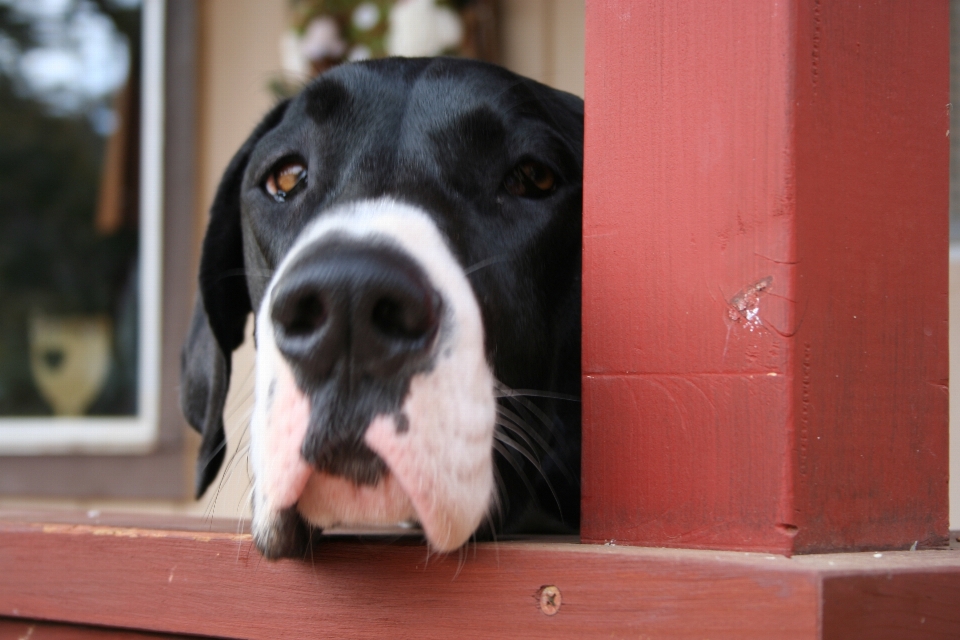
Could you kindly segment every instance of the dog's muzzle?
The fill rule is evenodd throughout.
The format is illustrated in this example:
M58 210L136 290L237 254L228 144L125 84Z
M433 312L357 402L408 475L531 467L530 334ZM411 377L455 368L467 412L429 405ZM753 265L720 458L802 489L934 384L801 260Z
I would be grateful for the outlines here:
M377 409L384 410L391 401L399 404L405 385L413 373L428 368L432 347L440 326L442 300L421 268L398 249L346 240L325 240L305 248L274 288L271 311L277 348L293 370L297 383L313 399L312 425L303 442L301 457L317 470L345 477L359 484L376 484L386 470L381 460L363 443L363 434Z
M485 354L483 326L478 303L461 265L456 261L435 223L422 209L385 198L353 203L321 215L304 231L273 277L259 309L256 398L251 425L251 458L255 473L253 532L259 548L269 557L294 554L305 538L300 517L311 527L382 525L419 521L433 549L449 551L462 545L489 511L493 498L494 379Z

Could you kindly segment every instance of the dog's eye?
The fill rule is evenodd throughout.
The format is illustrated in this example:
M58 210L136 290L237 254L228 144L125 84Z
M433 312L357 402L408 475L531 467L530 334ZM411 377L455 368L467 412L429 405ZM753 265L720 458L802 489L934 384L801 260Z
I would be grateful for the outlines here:
M281 163L276 166L267 177L264 189L278 202L284 202L289 194L294 190L303 182L306 177L306 167L301 162L293 160Z
M546 166L538 162L529 160L520 163L504 178L503 185L506 191L513 196L529 198L543 198L555 191L556 181L553 172Z

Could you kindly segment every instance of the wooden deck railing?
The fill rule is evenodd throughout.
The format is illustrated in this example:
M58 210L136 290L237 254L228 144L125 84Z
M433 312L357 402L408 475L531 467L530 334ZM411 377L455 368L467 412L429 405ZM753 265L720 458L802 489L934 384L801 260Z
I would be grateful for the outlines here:
M324 539L305 561L266 562L256 552L247 533L235 533L235 524L185 520L158 528L156 519L64 517L56 514L16 514L0 518L0 616L167 633L236 638L554 638L620 637L643 638L955 638L960 620L960 550L834 554L787 557L772 554L582 545L567 541L513 541L474 545L460 555L430 556L418 539L340 536ZM553 586L560 595L541 605L543 588Z

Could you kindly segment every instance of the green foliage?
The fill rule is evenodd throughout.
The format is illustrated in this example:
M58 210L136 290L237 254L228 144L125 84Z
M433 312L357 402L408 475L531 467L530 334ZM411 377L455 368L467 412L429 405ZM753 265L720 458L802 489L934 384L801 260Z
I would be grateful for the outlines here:
M312 19L323 16L331 18L339 25L341 35L347 43L349 48L358 45L367 47L374 58L386 56L385 36L387 32L389 11L394 2L390 0L292 0L294 19L294 28L302 35ZM373 4L379 11L379 21L372 29L360 30L353 23L353 15L356 8L363 4Z

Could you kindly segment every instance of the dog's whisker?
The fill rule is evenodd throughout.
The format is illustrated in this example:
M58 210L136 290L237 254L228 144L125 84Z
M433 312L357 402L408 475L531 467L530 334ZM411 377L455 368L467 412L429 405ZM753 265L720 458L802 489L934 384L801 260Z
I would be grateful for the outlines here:
M243 413L239 416L237 420L231 420L225 428L225 432L228 442L239 442L249 438L249 425L253 412L253 406L248 406L243 409Z
M516 409L518 413L527 412L535 418L549 430L554 435L558 434L560 427L555 420L548 416L533 402L517 396L512 396L505 399Z
M496 422L497 427L507 430L521 438L527 446L527 450L536 457L538 462L542 465L542 461L533 444L527 438L522 427L515 424L506 423L501 421ZM552 447L541 444L541 447L546 455L564 475L571 482L575 482L574 477L565 463ZM540 472L546 480L546 474L541 468Z
M465 561L471 559L471 549L472 551L472 560L476 561L477 548L479 543L475 531L468 539L464 545L463 550L464 548Z
M495 432L494 438L505 445L512 448L522 455L539 473L555 501L562 518L562 508L559 498L550 481L536 457L530 452L525 449L521 444L505 435L503 432Z
M243 530L244 518L241 512L237 517L236 532L237 536L239 537ZM243 494L240 502L252 500L253 487L251 485ZM238 538L237 545L237 553L236 562L239 563L240 559L240 555L243 548L243 545L240 539ZM238 503L238 512L241 510Z
M241 506L244 502L250 503L249 502L252 498L253 490L253 486L251 485L243 492L238 502L237 507L238 512L242 511ZM241 512L237 517L237 523L236 532L238 535L242 532L244 520L245 520Z
M536 490L519 463L506 447L502 444L499 438L494 437L493 448L497 452L507 461L517 474L531 495L536 496Z
M529 389L511 389L502 385L496 391L496 397L500 398L517 397L534 397L575 402L580 402L582 398L572 395L553 392Z
M533 402L523 396L534 395L525 393L520 394L498 381L496 391L501 394L499 398L506 400L518 408L518 411L524 409L532 414L553 433L557 432L558 427L553 420L549 417Z
M541 464L536 452L525 446L524 443L511 438L509 434L499 430L495 430L494 435L495 439L510 447L519 453L543 476L543 473Z
M222 474L213 498L207 508L211 522L215 515L218 502L222 491L231 476L236 465L239 460L245 458L250 445L244 443L244 438L246 433L244 430L244 435L242 435L228 461L224 466L224 470ZM228 442L225 438L224 445Z
M515 433L533 438L550 459L556 464L558 469L571 481L573 475L566 464L557 453L537 431L533 426L519 416L501 406L497 406L497 412L499 417L496 424ZM532 444L530 449L533 450Z
M205 456L201 457L198 462L201 462L198 466L198 473L205 471L208 466L216 459L219 454L227 445L226 441L224 438L214 449Z
M223 482L221 481L218 485L213 497L213 498L208 505L208 517L211 523L214 518L218 501L223 488Z
M235 408L224 422L224 429L227 442L236 442L238 446L249 438L249 426L253 411L253 406L247 403L243 403Z
M228 483L239 464L247 459L249 451L249 444L243 444L242 446L238 446L233 453L221 480L221 486L225 485Z
M492 519L493 515L492 511L495 509L500 523L504 522L504 510L509 511L509 498L504 480L497 465L493 465L494 479L497 490L493 495L493 504L490 511L489 509L485 516L490 519L491 531L496 529L496 524Z
M483 523L484 521L489 528L490 543L492 543L497 554L497 558L499 561L498 550L497 528L496 524L493 520L493 514L489 511L484 517ZM478 540L475 548L474 559L476 559L476 551L480 542ZM477 537L475 532L474 539L476 540ZM498 472L497 476L499 476Z
M464 270L464 275L468 276L473 273L488 266L509 260L510 256L507 254L499 254L478 262Z
M245 273L270 278L275 274L276 270L272 269L261 269L255 270L248 267L244 267Z
M498 422L496 424L497 429L496 433L502 435L507 438L511 438L511 434L520 439L517 443L518 446L523 446L526 451L540 463L540 453L533 442L519 429L514 425L508 423Z
M523 437L525 441L531 439L545 452L549 451L550 447L544 438L538 433L536 429L525 420L508 409L498 406L496 424L509 428ZM533 443L528 442L531 446L533 450Z
M232 399L233 403L233 407L230 413L224 417L225 425L232 423L237 414L242 411L252 412L252 400L255 392L254 383L254 368L250 367L247 371L244 377L236 387ZM247 418L244 423L249 421Z
M242 400L225 418L225 429L227 437L231 436L230 430L237 431L237 430L246 429L253 412L253 405L247 400Z
M305 554L308 552L313 576L315 583L319 585L319 576L317 575L317 571L314 553L314 544L312 532L308 534L307 551Z
M464 549L463 545L457 549L458 557L458 561L456 570L453 577L452 576L451 582L455 581L460 574L465 565Z
M236 440L237 444L225 466L225 470L221 477L218 487L218 493L229 480L239 462L247 458L250 446L248 436L250 432L246 429L242 429L239 438L228 437L228 441L232 441Z
M251 271L245 268L235 269L225 270L218 274L217 282L221 282L230 278L242 277L246 278L251 277L263 278L268 280L273 277L273 272L257 272Z

